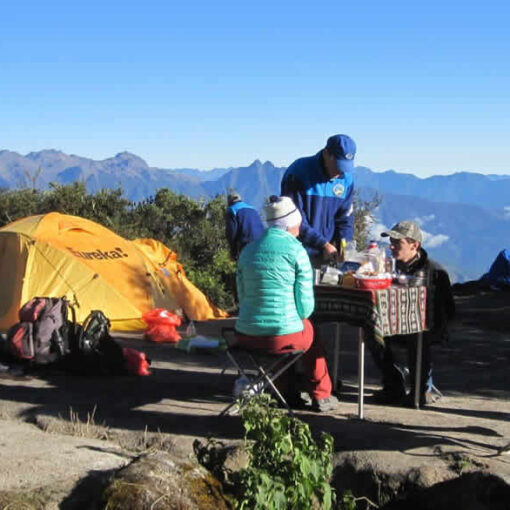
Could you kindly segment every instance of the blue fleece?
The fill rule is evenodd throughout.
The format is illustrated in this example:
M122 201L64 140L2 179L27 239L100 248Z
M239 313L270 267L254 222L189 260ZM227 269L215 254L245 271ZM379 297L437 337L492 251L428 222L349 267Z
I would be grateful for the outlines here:
M230 248L231 256L236 260L242 248L248 243L261 237L264 231L264 226L259 214L255 208L242 201L238 201L227 208L225 220L226 224L226 235Z
M291 197L301 212L303 217L300 233L300 239L310 255L320 254L325 243L341 239L352 240L354 229L354 218L353 209L354 187L352 173L347 172L341 177L329 179L322 165L320 152L315 155L298 159L288 167L283 177L281 185L281 194Z

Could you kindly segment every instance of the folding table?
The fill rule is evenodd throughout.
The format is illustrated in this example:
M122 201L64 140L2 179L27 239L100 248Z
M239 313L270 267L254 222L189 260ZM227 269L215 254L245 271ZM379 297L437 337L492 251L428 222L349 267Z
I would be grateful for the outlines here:
M386 289L374 290L370 289L346 288L339 285L329 285L319 284L314 286L315 302L315 309L311 319L316 323L321 322L347 323L359 327L358 338L358 417L363 419L364 413L364 375L365 333L374 335L375 341L384 342L384 338L393 335L417 334L417 353L414 404L419 409L422 352L423 344L423 332L426 328L426 310L427 290L425 286L391 286ZM340 341L339 326L336 327L333 377L334 388L337 382Z

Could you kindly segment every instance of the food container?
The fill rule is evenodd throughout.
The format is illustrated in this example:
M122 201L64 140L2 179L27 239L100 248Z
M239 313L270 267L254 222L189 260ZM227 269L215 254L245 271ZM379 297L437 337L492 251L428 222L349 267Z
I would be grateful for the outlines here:
M347 273L343 275L342 282L342 286L346 288L352 288L356 286L356 281L354 275L351 273Z
M356 287L362 289L386 289L391 285L392 281L392 277L382 276L381 277L375 276L366 276L356 275L355 277Z
M330 266L324 266L321 271L321 284L332 285L338 285L341 277L343 273L338 269L334 267Z

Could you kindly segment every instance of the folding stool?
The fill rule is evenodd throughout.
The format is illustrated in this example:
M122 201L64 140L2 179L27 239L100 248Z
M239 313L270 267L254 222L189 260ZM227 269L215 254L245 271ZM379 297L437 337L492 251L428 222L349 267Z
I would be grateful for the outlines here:
M243 376L250 382L245 390L247 395L252 395L260 393L269 387L277 398L287 409L289 414L293 414L292 410L281 393L277 388L274 383L278 377L279 377L298 361L305 352L304 350L295 350L277 354L270 354L255 349L251 349L236 344L235 337L236 333L235 328L222 328L222 335L226 343L226 354L238 372L239 376ZM233 400L220 414L220 416L227 414L237 401ZM226 367L222 372L225 373Z

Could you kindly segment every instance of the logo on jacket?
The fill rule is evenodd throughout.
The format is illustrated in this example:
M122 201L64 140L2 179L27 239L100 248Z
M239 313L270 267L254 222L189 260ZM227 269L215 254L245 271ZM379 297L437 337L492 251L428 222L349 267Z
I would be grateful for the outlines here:
M332 190L334 195L337 196L343 196L345 189L345 188L344 184L335 184Z

